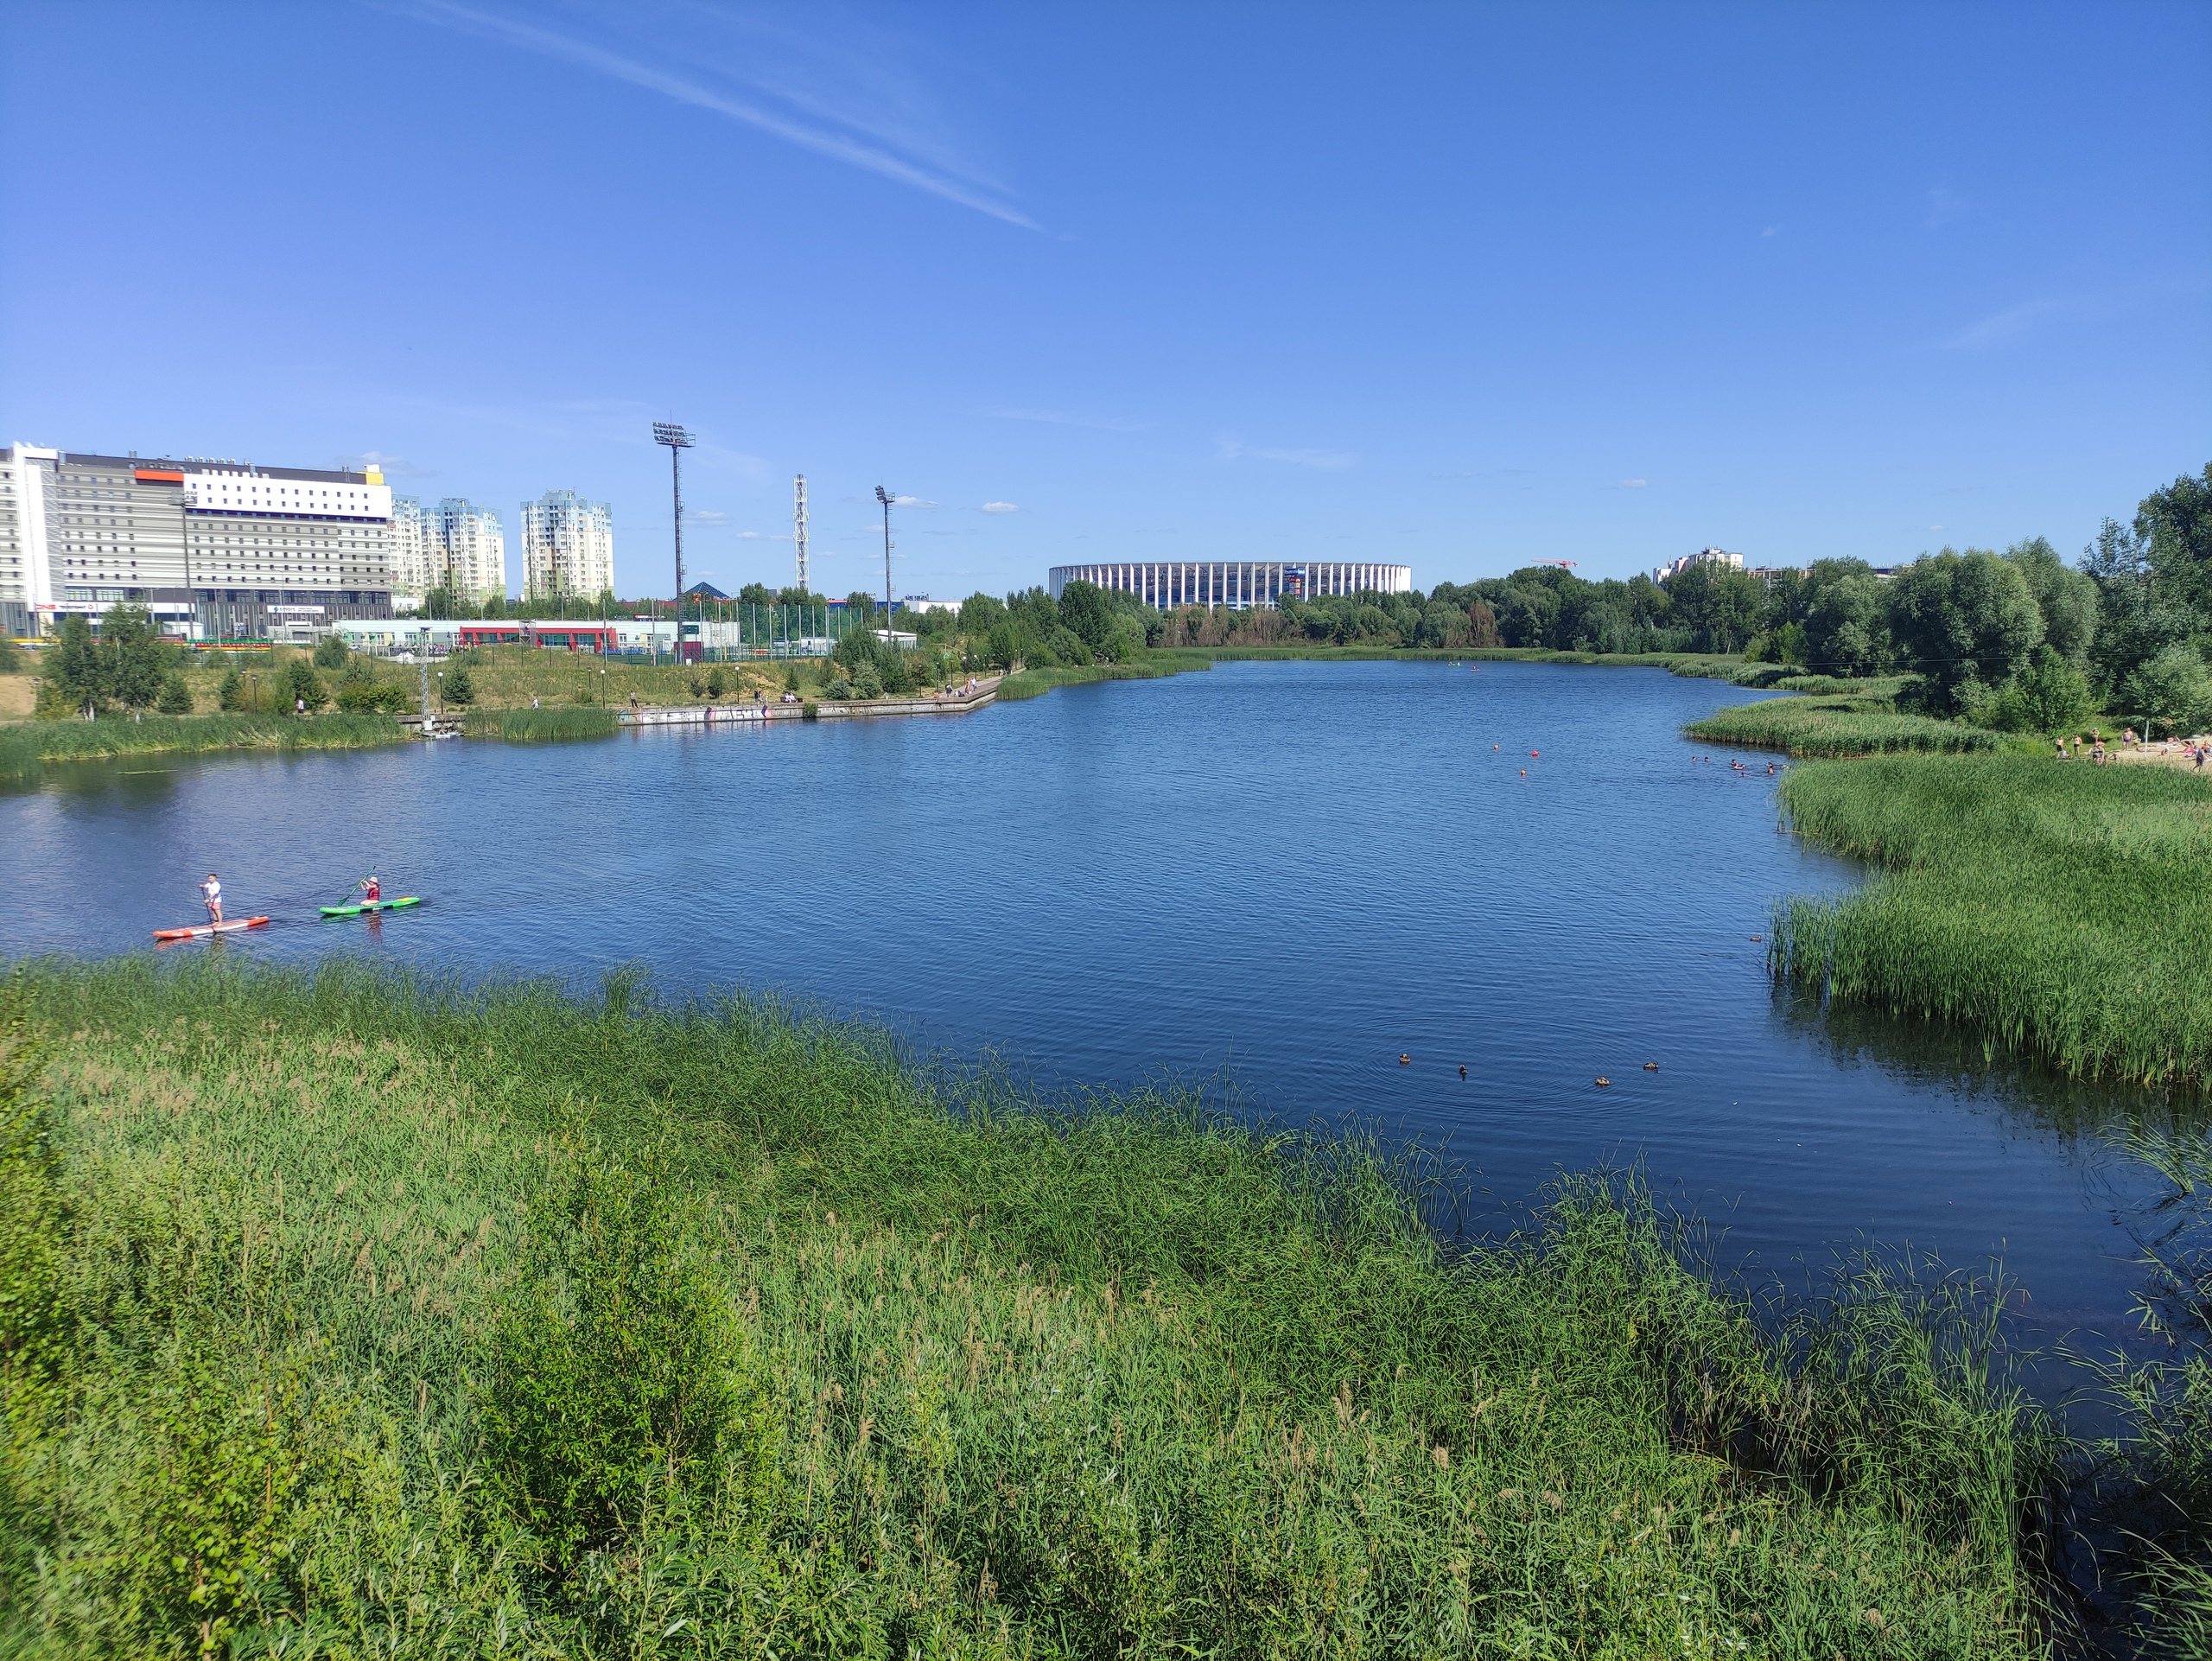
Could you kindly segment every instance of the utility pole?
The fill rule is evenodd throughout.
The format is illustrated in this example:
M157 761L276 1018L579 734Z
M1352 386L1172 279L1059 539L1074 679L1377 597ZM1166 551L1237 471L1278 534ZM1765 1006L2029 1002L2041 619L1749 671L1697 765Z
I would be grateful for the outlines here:
M676 595L675 656L681 660L681 615L683 591L682 530L682 504L680 483L680 449L693 446L693 436L683 427L677 423L658 422L652 424L655 442L670 447L671 454Z
M802 591L809 589L809 573L806 480L802 474L795 479L795 521L796 580L798 588Z
M892 603L891 542L889 512L893 499L880 484L875 489L875 495L882 506L884 531L886 596L884 629L887 637L891 628Z

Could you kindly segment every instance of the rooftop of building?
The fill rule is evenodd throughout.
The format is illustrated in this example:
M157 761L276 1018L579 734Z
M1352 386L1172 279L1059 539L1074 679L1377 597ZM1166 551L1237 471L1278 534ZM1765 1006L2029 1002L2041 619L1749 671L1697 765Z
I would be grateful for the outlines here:
M368 480L365 471L347 469L308 469L254 465L251 461L226 459L149 457L137 455L115 456L95 453L63 452L61 461L67 467L137 468L365 486Z

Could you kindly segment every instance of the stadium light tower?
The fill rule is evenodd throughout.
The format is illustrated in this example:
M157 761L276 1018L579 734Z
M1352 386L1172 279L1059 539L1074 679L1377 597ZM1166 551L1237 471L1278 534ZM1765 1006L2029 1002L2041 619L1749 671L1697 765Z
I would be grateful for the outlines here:
M891 560L892 542L890 533L889 508L895 499L880 485L875 487L875 496L882 506L884 527L886 593L884 629L887 638L892 627L892 589ZM887 645L891 643L887 637Z
M676 615L675 656L681 660L681 615L683 591L682 530L682 504L680 481L680 449L694 445L693 436L681 424L657 421L653 425L654 442L671 448L672 472L674 549L676 583Z
M806 484L804 474L795 478L795 506L794 531L797 586L802 592L810 589Z

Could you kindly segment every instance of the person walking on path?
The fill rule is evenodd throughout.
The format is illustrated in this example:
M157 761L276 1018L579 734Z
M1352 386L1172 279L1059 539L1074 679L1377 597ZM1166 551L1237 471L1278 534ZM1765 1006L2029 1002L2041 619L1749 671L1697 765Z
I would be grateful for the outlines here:
M200 888L204 901L210 916L211 925L220 926L223 921L221 887L217 874L211 870Z

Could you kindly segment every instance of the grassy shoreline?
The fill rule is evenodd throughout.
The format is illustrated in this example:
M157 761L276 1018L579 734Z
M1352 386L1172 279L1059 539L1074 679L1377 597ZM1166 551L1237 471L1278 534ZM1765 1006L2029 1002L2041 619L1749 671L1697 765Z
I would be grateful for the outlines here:
M2009 747L2004 735L1965 723L1898 712L1885 700L1856 697L1792 696L1730 706L1685 727L1686 735L1706 742L1783 751L1799 757L1858 757L1900 752L1994 753ZM1785 681L1776 683L1779 690L1792 690Z
M1178 659L1148 651L1143 657L1116 664L1083 666L1060 665L1018 671L1002 677L996 690L996 701L1005 703L1024 701L1039 697L1055 687L1125 680L1161 678L1194 671L1210 670L1211 662Z
M1169 646L1152 649L1147 655L1151 659L1215 662L1250 661L1360 661L1529 662L1615 667L1660 667L1685 677L1730 678L1741 675L1775 677L1791 672L1781 666L1745 663L1736 654L1684 653L1604 654L1537 648L1484 647L1436 648L1306 644L1291 646Z
M1080 1656L1112 1652L2044 1656L2048 1605L2035 1577L2032 1525L2058 1456L2049 1430L2005 1383L1984 1303L1859 1273L1773 1329L1713 1282L1632 1186L1573 1181L1522 1236L1454 1252L1422 1226L1408 1176L1360 1142L1230 1124L1159 1094L1059 1111L1014 1096L1001 1080L912 1069L878 1035L740 998L664 1008L619 977L593 1001L531 983L474 991L334 962L309 976L226 964L36 964L24 977L44 1072L15 1043L0 1076L0 1235L10 1455L0 1469L0 1645L174 1655L285 1643L302 1652Z
M1884 873L1863 888L1832 900L1789 900L1776 908L1770 952L1779 975L1899 1013L1967 1022L2007 1046L2042 1056L2069 1072L2156 1083L2202 1082L2212 1074L2212 902L2202 877L2212 866L2212 804L2200 779L2158 769L2101 767L2022 755L1897 757L1808 765L1791 771L1780 800L1800 834L1827 849L1879 862Z
M35 778L45 764L166 753L196 754L230 750L289 751L362 748L403 741L408 736L397 721L384 714L331 713L300 719L276 715L147 716L141 720L111 716L95 721L35 722L0 727L0 778Z

